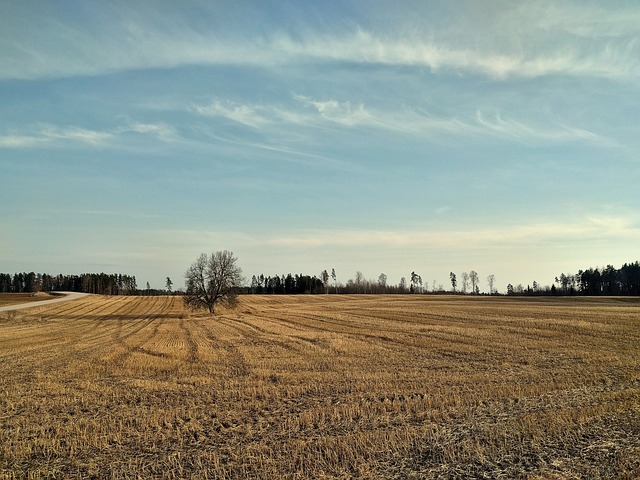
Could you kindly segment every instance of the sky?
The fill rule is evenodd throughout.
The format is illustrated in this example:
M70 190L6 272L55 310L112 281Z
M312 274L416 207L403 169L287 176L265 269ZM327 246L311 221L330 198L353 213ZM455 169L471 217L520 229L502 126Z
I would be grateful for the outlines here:
M177 288L184 286L184 272L200 253L231 250L246 276L294 273L317 275L334 267L339 281L345 283L359 271L374 281L384 272L393 285L414 271L426 282L450 288L449 273L478 272L481 291L488 291L486 276L495 275L495 288L504 292L508 283L551 285L558 274L640 260L640 2L629 1L340 1L111 1L107 2L7 0L0 3L0 271L62 273L107 272L135 275L140 287L164 288L167 275Z

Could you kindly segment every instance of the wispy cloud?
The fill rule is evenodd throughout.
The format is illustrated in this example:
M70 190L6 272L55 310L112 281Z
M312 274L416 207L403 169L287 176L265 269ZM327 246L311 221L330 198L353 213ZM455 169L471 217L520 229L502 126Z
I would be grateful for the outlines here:
M310 125L333 124L343 127L360 128L371 128L406 134L413 134L424 135L446 133L464 135L478 130L476 126L454 117L445 117L432 115L409 108L404 108L396 110L386 110L374 107L370 107L361 102L353 102L348 100L326 99L316 99L297 94L293 97L304 107L302 111L282 118L294 118L296 123Z
M298 151L293 145L305 140L304 130L330 126L352 129L375 129L403 135L415 135L425 138L444 135L451 137L481 138L487 136L500 138L524 144L582 142L603 146L616 146L615 141L586 129L568 126L557 121L550 126L542 126L504 116L499 113L489 116L478 110L474 117L442 117L409 108L397 110L384 110L366 106L362 103L332 99L317 99L295 94L293 103L286 106L273 104L253 105L217 99L205 105L194 105L188 108L197 114L214 118L223 118L262 132L269 136L268 140L258 142L244 138L239 144L291 153ZM175 127L163 122L152 123L130 122L107 130L97 130L75 126L36 125L19 131L14 130L0 136L0 148L11 149L37 148L63 146L83 146L91 148L112 148L126 144L126 136L132 134L151 138L167 144L177 144L190 142L179 134ZM281 143L283 138L295 139L290 142ZM234 141L226 137L225 142Z
M337 124L350 127L358 125L377 125L378 123L374 115L369 112L362 103L354 105L349 101L341 102L335 99L323 100L316 100L300 95L294 95L295 99L312 108L324 119Z
M526 142L536 143L540 141L552 142L581 141L606 145L614 145L613 141L582 128L570 127L560 124L556 124L554 128L535 126L513 119L505 119L502 115L498 113L494 115L493 119L487 118L479 109L476 114L476 124L484 133Z
M522 4L502 4L502 12L493 16L486 15L473 24L465 20L464 13L445 26L426 25L422 31L408 25L392 23L386 28L360 27L357 17L350 19L352 27L346 31L326 30L313 25L290 34L275 24L267 35L259 31L244 31L242 36L218 34L196 29L177 11L163 17L143 8L128 7L125 12L106 8L85 24L52 19L33 25L34 35L18 38L1 36L3 67L0 78L34 78L52 76L90 75L141 68L171 68L183 65L250 65L270 68L290 64L302 65L311 62L331 62L425 67L435 71L446 70L484 75L497 78L569 75L621 78L637 78L640 73L639 14L635 5L603 7L565 2L537 2ZM231 109L227 114L242 117L247 113ZM216 10L207 13L216 19ZM0 24L0 30L13 31ZM228 109L229 105L219 105L219 109Z
M53 144L60 143L68 144L73 143L94 146L103 145L114 136L112 132L103 132L74 126L68 127L59 127L51 125L41 125L39 128L27 134L12 134L0 136L0 147L9 148L27 148L45 146L49 146Z
M613 3L604 4L577 2L558 2L550 0L546 1L522 3L512 10L506 10L499 23L505 25L516 23L521 28L528 30L542 30L563 32L584 38L594 39L601 38L621 38L639 33L640 12L635 4L631 3L625 5L621 2L617 4ZM521 21L528 18L535 21L525 23Z
M199 243L232 241L241 248L255 248L264 247L285 249L285 251L322 249L336 251L370 248L374 247L382 249L432 249L465 251L472 244L475 251L491 248L503 248L516 247L531 248L550 241L556 245L569 245L573 242L587 242L608 239L631 241L640 241L640 224L637 216L586 216L572 222L562 222L558 221L523 224L514 223L487 228L471 226L467 229L454 229L434 228L427 230L412 230L342 229L338 230L326 229L297 230L293 228L283 233L252 234L247 232L229 231L185 230L178 231L170 230L161 232L163 237L181 239L190 243Z
M640 62L637 57L638 51L638 38L624 39L596 45L560 41L560 44L542 44L534 38L524 38L520 35L515 35L507 42L515 46L494 47L488 43L471 44L430 39L425 40L418 36L402 36L376 33L359 29L355 32L341 37L311 37L299 42L284 36L272 45L292 57L310 57L322 61L329 60L354 63L425 67L435 71L448 70L485 75L503 79L509 77L536 77L561 74L566 75L620 78L637 77L640 73ZM530 39L536 48L523 48ZM537 35L544 34L538 30Z
M133 123L128 125L119 127L109 130L99 131L76 126L58 126L46 124L27 128L25 133L12 132L6 135L0 136L0 148L34 148L78 145L99 148L116 145L119 138L124 134L131 133L151 136L163 142L168 143L178 141L179 137L173 126L162 123L157 124Z
M474 116L462 112L456 117L443 117L413 108L406 107L395 110L386 110L367 106L363 103L331 98L319 99L299 94L293 94L294 103L285 105L256 104L252 105L217 99L208 104L192 106L191 110L199 114L211 117L224 118L257 130L273 132L291 132L290 127L313 128L335 126L355 129L360 128L370 128L407 135L418 135L422 137L445 134L450 136L479 137L491 136L526 144L536 144L542 142L562 143L579 141L604 146L616 146L613 140L583 128L569 126L556 120L543 126L528 121L507 117L499 112L490 117L478 109Z
M516 224L492 228L471 228L467 230L451 230L435 229L427 231L344 230L334 231L323 230L304 232L291 235L272 237L266 241L275 246L290 248L323 248L368 247L375 246L387 248L417 248L464 249L471 245L475 248L538 245L545 242L552 242L559 244L579 241L584 242L610 238L630 240L640 240L640 225L632 218L587 216L581 220L572 222L543 222L524 225Z
M376 125L378 122L374 116L366 110L364 104L352 105L350 101L339 101L334 99L320 100L313 99L302 95L294 94L293 97L303 108L294 109L294 105L282 106L262 104L250 105L225 100L215 99L209 104L192 106L192 110L199 114L207 116L225 118L252 128L258 129L262 127L285 125L316 126L323 122L333 123L349 127L365 125Z
M45 126L41 132L42 136L53 141L59 140L83 143L93 145L98 145L103 143L113 137L113 133L109 132L98 131L75 126L67 127Z
M7 135L0 136L0 148L27 148L32 147L38 144L43 142L43 138L39 137L27 135L11 134Z
M207 105L196 105L192 107L194 111L202 115L216 117L226 118L235 122L254 128L258 128L271 122L267 118L257 111L255 107L244 104L241 104L228 101L215 100Z
M178 135L174 127L171 126L164 123L155 124L139 123L134 123L130 125L116 130L119 133L128 132L137 133L145 135L151 135L166 143L170 143L176 141L178 137Z

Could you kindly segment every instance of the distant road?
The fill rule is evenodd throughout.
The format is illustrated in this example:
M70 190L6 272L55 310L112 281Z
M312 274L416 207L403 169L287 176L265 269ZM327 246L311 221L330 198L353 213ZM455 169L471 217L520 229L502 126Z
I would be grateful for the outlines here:
M56 298L49 300L43 300L37 301L4 306L0 308L0 312L40 306L49 305L55 303L63 302L77 299L83 297L89 294L84 293L72 292L64 292L53 292L56 294L62 295L58 298Z

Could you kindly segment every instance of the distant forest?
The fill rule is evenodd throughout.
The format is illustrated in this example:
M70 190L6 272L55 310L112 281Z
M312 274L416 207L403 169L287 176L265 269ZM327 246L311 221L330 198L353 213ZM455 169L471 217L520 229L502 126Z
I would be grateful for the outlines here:
M431 287L415 272L401 279L398 285L387 284L387 276L383 273L375 280L366 280L360 271L345 284L338 283L334 268L329 275L326 269L318 276L300 275L254 275L249 286L244 289L246 294L318 294L323 293L348 294L461 293L480 293L478 274L473 271L460 274L462 283L458 289L457 275L450 273L450 289L446 290L442 284L433 283ZM514 286L510 283L507 287L507 295L556 295L617 296L625 295L640 296L640 261L622 265L618 270L611 265L603 268L590 268L586 270L580 270L575 274L559 274L551 286L541 286L535 281L525 287L521 284ZM495 277L490 274L487 278L490 294L498 294L493 285Z
M322 294L326 293L337 294L373 294L410 293L406 286L406 281L398 285L388 285L384 273L378 281L365 280L361 272L356 272L355 279L350 279L346 284L338 283L333 269L333 279L325 269L318 277L314 275L293 274L266 276L262 274L253 276L250 285L243 290L247 294Z
M480 294L478 274L472 270L470 283L466 272L461 273L462 285L458 289L457 276L451 271L449 289L445 289L442 284L433 284L430 288L415 271L410 273L407 280L404 276L398 285L387 284L387 275L381 273L377 280L366 280L360 271L345 284L338 282L336 273L333 268L330 273L325 269L319 276L302 274L272 275L253 275L249 284L241 289L243 294L391 294L450 293L467 294L467 283L471 293ZM23 293L59 291L69 291L108 295L153 295L182 294L180 290L173 293L170 289L171 283L168 277L167 289L151 289L147 283L147 289L138 289L135 276L123 274L89 273L78 275L53 275L30 272L12 274L0 273L0 293ZM636 261L617 268L613 266L580 270L575 274L560 274L550 286L541 286L535 281L528 286L507 284L507 295L533 295L640 296L640 262ZM493 287L494 275L488 275L490 294L498 294Z
M78 275L53 275L30 272L10 274L0 273L0 292L7 293L29 293L42 291L46 292L55 291L68 291L109 295L136 295L140 292L137 287L135 276L119 274L89 273Z
M626 263L618 269L611 265L601 268L590 268L586 270L579 270L577 274L561 274L556 277L553 285L541 288L536 282L524 289L521 284L514 288L510 283L507 288L507 294L513 295L517 294L532 295L575 295L598 296L640 296L640 263L637 261L632 263Z

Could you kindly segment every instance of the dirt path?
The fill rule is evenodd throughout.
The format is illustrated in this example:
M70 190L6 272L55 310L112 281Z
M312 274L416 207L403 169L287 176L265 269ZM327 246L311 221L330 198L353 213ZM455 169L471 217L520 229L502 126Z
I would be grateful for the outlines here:
M50 300L43 300L37 301L4 306L0 307L0 312L8 311L39 306L50 305L50 304L74 300L89 295L85 293L71 292L54 292L61 295L61 297Z

